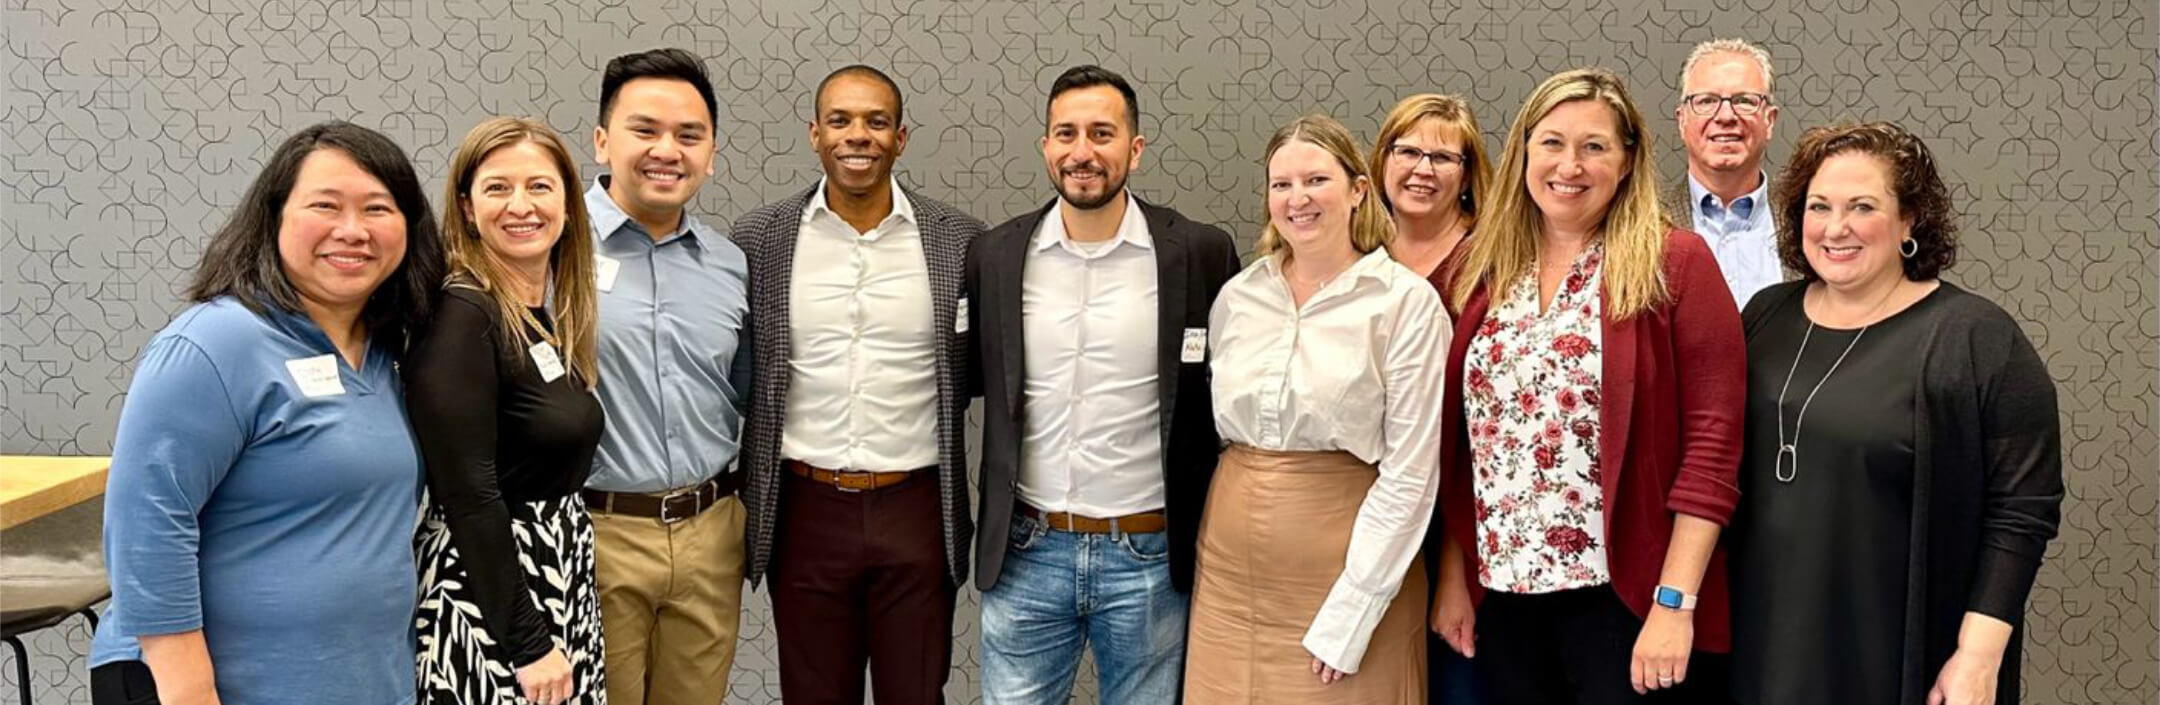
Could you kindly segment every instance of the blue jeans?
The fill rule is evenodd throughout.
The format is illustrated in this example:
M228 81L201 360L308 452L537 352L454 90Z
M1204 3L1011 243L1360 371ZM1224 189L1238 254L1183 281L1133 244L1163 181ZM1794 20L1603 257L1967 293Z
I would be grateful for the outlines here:
M1002 574L996 586L982 595L981 669L984 705L1065 705L1069 700L1083 648L1092 646L1103 705L1156 705L1175 702L1181 685L1189 598L1171 585L1166 534L1086 534L1050 531L1034 518L1016 514L1012 522Z

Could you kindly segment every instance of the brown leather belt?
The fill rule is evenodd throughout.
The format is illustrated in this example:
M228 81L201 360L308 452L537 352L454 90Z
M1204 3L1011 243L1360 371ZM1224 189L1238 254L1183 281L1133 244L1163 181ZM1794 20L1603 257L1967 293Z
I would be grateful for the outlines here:
M742 486L742 474L738 472L727 472L692 487L660 493L620 493L588 489L581 492L589 511L658 519L666 525L692 518L718 503L721 499L735 495Z
M817 483L829 486L844 492L861 492L884 489L904 483L926 468L902 471L882 472L821 469L796 460L785 460L784 464L790 473Z
M1019 503L1015 506L1021 514L1037 519L1051 530L1087 534L1108 534L1115 533L1142 534L1166 531L1167 521L1165 513L1161 511L1146 512L1111 518L1094 518L1063 512L1045 512L1024 503Z

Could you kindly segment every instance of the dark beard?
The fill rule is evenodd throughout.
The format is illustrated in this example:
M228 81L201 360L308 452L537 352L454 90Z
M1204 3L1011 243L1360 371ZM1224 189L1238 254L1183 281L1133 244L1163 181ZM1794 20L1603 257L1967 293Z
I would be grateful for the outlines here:
M1122 197L1126 179L1121 178L1114 182L1106 182L1106 188L1095 198L1083 200L1074 193L1067 191L1063 184L1063 173L1060 178L1054 181L1054 186L1063 200L1074 208L1080 210L1095 210L1103 207L1116 198Z

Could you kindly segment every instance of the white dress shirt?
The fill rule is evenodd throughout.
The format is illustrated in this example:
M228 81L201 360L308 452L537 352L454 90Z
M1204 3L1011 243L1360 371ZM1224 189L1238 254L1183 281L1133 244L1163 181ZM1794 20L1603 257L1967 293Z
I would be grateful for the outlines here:
M1107 518L1158 510L1165 507L1158 379L1158 282L1153 240L1139 205L1128 195L1124 217L1110 241L1077 244L1068 238L1059 206L1049 212L1034 236L1023 272L1022 299L1026 380L1023 444L1017 489L1020 499L1041 510Z
M822 181L803 213L794 258L790 293L790 385L781 445L782 455L817 467L869 471L905 471L936 465L936 337L928 267L913 207L894 183L891 214L871 230L859 233L828 206Z
M1776 225L1773 218L1773 207L1768 198L1768 178L1763 176L1757 189L1728 203L1722 203L1690 174L1687 179L1690 196L1690 209L1695 230L1709 245L1737 306L1744 308L1752 296L1762 289L1785 280L1783 268L1776 250Z
M1224 440L1268 450L1301 451L1343 450L1378 467L1378 477L1359 508L1342 572L1302 640L1303 646L1333 668L1355 673L1373 631L1391 603L1422 542L1437 496L1440 397L1451 326L1438 294L1428 282L1393 260L1384 250L1374 250L1320 288L1300 307L1295 305L1276 256L1263 257L1226 283L1210 314L1212 393L1216 426Z

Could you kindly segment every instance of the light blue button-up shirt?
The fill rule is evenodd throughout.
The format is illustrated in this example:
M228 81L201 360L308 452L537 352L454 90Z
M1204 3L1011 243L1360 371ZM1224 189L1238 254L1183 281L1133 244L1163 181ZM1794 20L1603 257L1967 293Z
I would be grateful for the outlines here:
M1710 246L1737 305L1744 308L1750 298L1759 290L1786 279L1776 250L1776 228L1771 205L1767 200L1768 178L1764 176L1755 190L1728 203L1722 203L1690 174L1687 178L1694 229Z
M652 493L695 485L724 471L736 455L751 371L751 351L739 348L748 319L746 255L733 243L686 212L679 230L656 241L617 205L606 190L608 176L600 176L585 197L596 240L602 289L599 293L599 396L608 420L587 486L603 491Z

